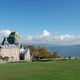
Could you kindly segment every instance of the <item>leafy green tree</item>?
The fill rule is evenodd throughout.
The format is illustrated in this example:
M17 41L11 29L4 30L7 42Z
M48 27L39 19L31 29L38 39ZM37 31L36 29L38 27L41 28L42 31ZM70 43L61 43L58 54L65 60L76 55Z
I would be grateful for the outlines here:
M55 58L59 57L58 54L58 52L56 52L52 53L48 52L48 49L43 47L44 48L40 47L36 47L29 45L28 48L30 49L31 53L32 54L34 58L38 59L42 59Z

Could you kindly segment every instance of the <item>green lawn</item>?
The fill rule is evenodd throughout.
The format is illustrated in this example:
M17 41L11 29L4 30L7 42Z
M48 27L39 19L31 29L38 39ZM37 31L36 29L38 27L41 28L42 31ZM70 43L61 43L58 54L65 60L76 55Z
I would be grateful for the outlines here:
M61 61L45 62L35 62L27 63L29 62L17 63L12 63L4 64L0 64L0 80L80 80L80 60L72 60L70 61Z

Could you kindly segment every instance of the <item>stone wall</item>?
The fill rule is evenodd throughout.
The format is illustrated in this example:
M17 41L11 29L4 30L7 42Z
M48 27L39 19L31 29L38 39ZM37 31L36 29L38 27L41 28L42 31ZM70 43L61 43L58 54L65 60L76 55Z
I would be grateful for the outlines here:
M10 48L6 47L8 48L2 48L0 53L2 57L9 57L9 61L19 61L19 48L15 47L14 48Z

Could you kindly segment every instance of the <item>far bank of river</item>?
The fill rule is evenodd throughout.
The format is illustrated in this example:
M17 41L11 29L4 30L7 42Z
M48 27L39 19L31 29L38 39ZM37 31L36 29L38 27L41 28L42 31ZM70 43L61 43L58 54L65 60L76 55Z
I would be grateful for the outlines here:
M46 47L50 52L54 52L57 51L60 56L77 56L75 57L80 56L80 46L50 46L52 47L49 46L47 47Z

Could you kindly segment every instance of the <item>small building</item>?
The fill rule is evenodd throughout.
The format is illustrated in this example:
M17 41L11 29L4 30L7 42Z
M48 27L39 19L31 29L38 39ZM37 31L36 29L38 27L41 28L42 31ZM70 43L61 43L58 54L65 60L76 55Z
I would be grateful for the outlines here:
M31 57L30 50L29 48L25 49L24 49L23 45L19 51L19 55L20 53L19 58L20 60L31 61Z

